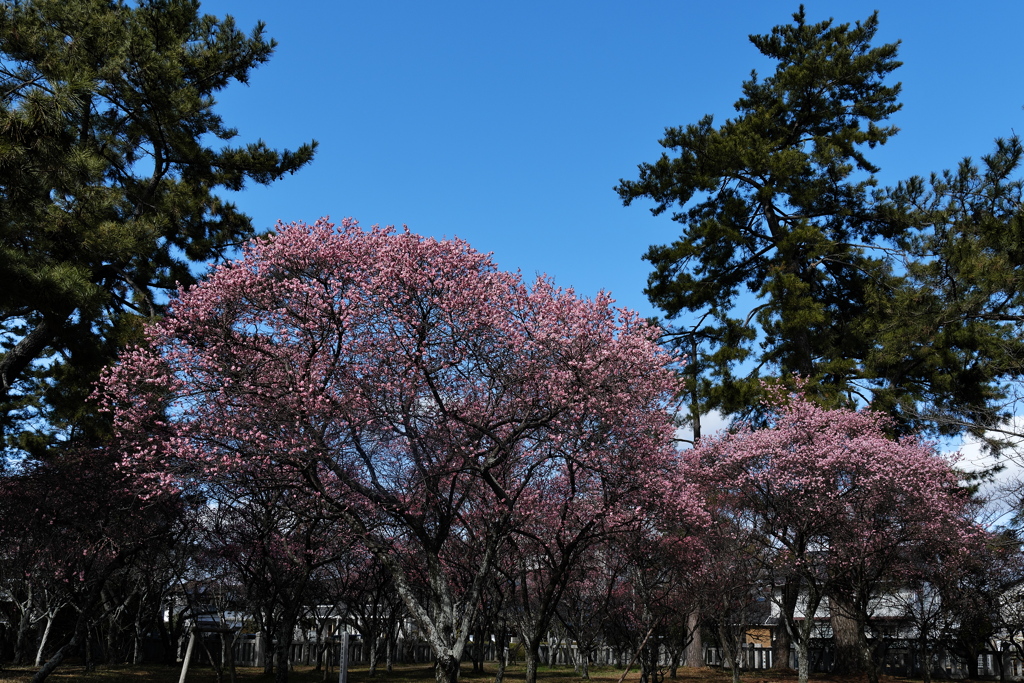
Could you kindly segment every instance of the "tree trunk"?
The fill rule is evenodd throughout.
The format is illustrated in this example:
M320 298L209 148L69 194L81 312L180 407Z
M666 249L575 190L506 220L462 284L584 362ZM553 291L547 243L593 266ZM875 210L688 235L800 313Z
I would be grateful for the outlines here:
M794 576L786 579L782 586L779 606L781 613L780 623L775 632L775 640L772 646L772 653L773 657L772 668L776 670L791 670L790 658L793 636L790 632L788 624L792 623L800 591L800 583L799 578Z
M85 661L85 671L88 673L92 673L95 669L95 664L92 646L92 636L91 629L87 628L84 635Z
M197 633L194 629L190 635L185 654L183 660L182 667L179 678L179 683L185 683L187 675L191 662L193 654L195 641L197 637Z
M978 657L978 648L972 645L967 648L968 654L966 658L966 663L968 671L967 677L972 680L976 680L979 678Z
M314 652L315 666L314 671L319 672L321 671L323 665L322 660L323 638L323 632L324 628L323 624L318 623L316 626L316 633L314 647Z
M834 639L835 648L833 674L840 675L861 675L867 673L865 663L862 640L862 628L855 615L855 608L848 597L837 591L829 595L830 618Z
M536 683L537 677L537 670L540 663L540 646L543 636L542 631L536 630L531 633L526 632L527 624L520 623L518 630L521 643L524 655L525 673L524 683ZM550 646L548 654L550 660ZM528 626L536 626L536 624L532 624Z
M86 634L88 624L88 620L86 615L88 610L84 610L79 613L74 632L70 640L62 647L36 672L30 683L42 683L63 661L67 654L73 650L83 638ZM90 610L93 604L89 604Z
M809 645L815 629L815 618L820 604L821 596L809 583L804 618L798 625L794 619L788 618L786 626L796 642L798 659L798 683L808 683L810 670L809 651Z
M494 683L503 683L506 664L506 659L504 651L504 647L502 647L496 658L496 670Z
M132 664L137 666L143 663L144 655L144 635L142 619L143 619L141 606L136 615L133 626L133 643Z
M798 683L808 683L809 677L809 648L806 639L800 638L797 643L798 667Z
M56 614L52 611L47 613L46 618L46 624L40 641L35 660L35 666L41 666L46 644L48 640Z
M288 683L290 664L290 652L294 634L294 629L297 617L294 609L285 609L280 618L275 647L275 656L277 667L277 671L275 675L275 683Z
M504 620L501 627L496 634L495 647L496 671L494 683L503 683L505 669L507 664L506 644L507 638L507 630Z
M8 397L10 391L19 377L57 335L72 312L70 309L66 314L62 311L44 316L34 329L26 335L13 347L0 356L0 400L5 401Z
M726 653L726 660L730 664L732 683L740 683L740 670L741 648L734 636L730 631L731 629L720 622L719 627L719 641Z
M641 675L641 679L656 682L658 677L656 675L659 669L660 645L656 639L649 639L647 646L641 654L640 661L642 670Z
M28 630L31 624L31 616L33 601L33 594L31 585L29 585L26 603L16 602L21 612L15 644L13 659L14 664L19 665L24 662L27 645Z
M374 631L372 635L368 638L369 642L368 655L369 666L368 677L375 677L377 668L379 641L376 631ZM367 651L365 647L363 651Z
M157 628L161 638L162 650L163 654L164 664L170 666L175 663L175 659L174 647L169 630L161 614L157 621ZM170 618L173 620L173 614Z
M111 610L107 609L108 615L107 619L108 625L103 656L106 665L110 666L116 664L116 654L117 620L119 616L120 609Z
M923 683L931 683L931 652L927 634L924 628L921 628L919 639L919 644L921 660L920 671Z
M273 643L272 632L267 622L264 622L260 634L261 647L259 648L262 660L263 672L264 675L272 675L274 671L274 654L271 650Z
M539 654L538 649L532 642L528 643L524 641L525 678L523 683L536 683Z
M449 654L435 656L435 683L457 683L459 677L460 663L459 658Z
M688 668L699 668L704 666L703 653L703 643L701 635L700 620L701 616L698 609L695 609L687 615L687 630L690 634L690 642L686 645L683 656L684 666ZM675 672L672 672L672 678L676 677Z
M483 673L484 669L484 660L486 655L483 629L478 628L474 641L472 649L472 661L474 673Z
M234 651L235 643L239 632L232 632L229 634L222 634L222 648L227 648L222 654L226 654L227 660L227 665L229 673L229 679L230 683L236 683L237 679Z
M224 683L223 650L222 652L221 661L218 662L206 641L207 638L199 637L199 641L202 648L205 652L216 675L217 683ZM223 637L222 639L222 648L223 646Z

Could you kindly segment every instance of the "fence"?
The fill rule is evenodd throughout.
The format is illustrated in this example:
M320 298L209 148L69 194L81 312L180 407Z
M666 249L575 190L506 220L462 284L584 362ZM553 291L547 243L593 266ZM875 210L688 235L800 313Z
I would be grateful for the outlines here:
M623 666L629 657L615 647L602 646L584 656L572 641L556 641L540 646L540 664L574 665L582 655L593 665ZM879 652L876 659L881 673L892 676L920 677L922 669L922 657L915 643L901 640L890 643ZM1024 681L1024 663L1014 651L986 651L978 652L976 663L976 675L981 678ZM260 667L273 652L273 647L258 634L242 634L234 642L234 659L237 666ZM318 656L326 656L331 665L337 660L339 644L335 637L318 644L315 640L297 640L290 648L290 663L314 665ZM967 660L946 651L934 653L930 667L933 678L948 679L966 679L970 672ZM395 661L409 663L428 663L433 660L429 645L419 640L399 638L395 646ZM772 649L758 644L745 644L740 651L740 668L744 670L760 670L772 668L774 662ZM834 661L834 649L829 641L810 648L809 664L811 673L831 673ZM204 634L205 648L194 648L194 664L208 663L211 657L223 662L220 637L216 634ZM730 668L730 663L722 648L704 647L704 665ZM348 661L355 664L363 663L367 657L362 641L352 640L349 646ZM498 654L492 642L482 648L484 661L494 661ZM790 653L789 667L797 668L796 651ZM668 653L663 650L659 658L661 665L668 666Z
M1024 662L1015 652L985 650L978 653L976 665L978 678L995 679L1003 678L1016 681L1024 680ZM885 648L876 659L881 673L892 676L911 677L920 677L922 672L920 650L903 642ZM963 679L969 676L970 668L964 658L948 652L942 652L932 655L931 674L933 678L948 679ZM772 668L772 649L749 643L741 648L740 668L744 670L755 670ZM834 663L834 651L829 643L809 649L809 668L811 673L831 673ZM729 668L730 664L722 648L704 647L704 661L706 665ZM790 652L790 668L796 668L798 663L795 649Z
M274 656L274 645L265 641L261 634L241 634L235 639L233 650L235 665L246 667L262 667L267 659ZM337 637L330 637L318 644L314 639L304 640L298 639L291 645L289 661L293 664L315 665L318 654L325 653L332 665L337 659L339 646ZM543 665L574 665L582 655L573 641L551 641L539 647L539 663ZM402 663L429 663L434 660L429 646L422 640L398 638L394 646L394 661ZM219 663L226 663L220 635L215 633L203 633L201 636L206 647L196 647L193 651L193 663L198 665L209 664L211 657ZM591 665L624 666L630 655L610 646L603 646L586 655ZM352 640L349 645L348 662L355 664L364 663L369 658L361 640ZM487 642L482 649L483 661L495 661L499 654L494 642ZM511 662L522 658L521 649L513 645L503 653ZM179 644L178 661L184 656L187 638L183 638ZM469 645L466 655L479 656L480 651ZM662 652L662 663L668 665L668 654Z
M770 669L772 665L772 650L757 644L747 644L741 647L740 656L740 668L746 670ZM731 664L722 648L704 647L704 662L709 666L722 666L729 669Z
M262 667L269 657L274 657L274 644L266 642L261 634L242 634L236 638L233 649L235 665L246 667ZM338 657L339 643L337 637L330 637L318 643L315 639L298 639L291 644L288 661L293 664L314 665L317 657L325 653L332 665ZM408 663L429 663L434 660L429 647L425 642L399 638L396 647L396 661ZM211 657L221 663L225 662L220 635L205 632L202 636L206 648L196 647L193 651L193 664L208 664ZM363 663L367 658L362 641L353 639L349 645L348 662L355 664ZM484 658L490 661L494 660L494 646L490 645L484 649ZM188 638L183 638L179 647L178 661L184 656L184 644Z

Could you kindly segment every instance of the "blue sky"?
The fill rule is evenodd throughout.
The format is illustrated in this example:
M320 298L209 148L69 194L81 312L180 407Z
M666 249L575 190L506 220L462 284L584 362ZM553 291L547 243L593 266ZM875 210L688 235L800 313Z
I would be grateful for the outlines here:
M651 217L647 205L622 206L613 189L620 178L635 178L637 163L656 160L663 128L694 122L707 112L724 121L752 68L765 75L773 70L746 38L789 20L799 4L771 0L590 2L357 2L318 0L204 0L201 11L219 16L231 14L246 32L262 19L279 45L272 59L253 73L248 87L235 85L220 94L218 110L244 143L261 137L274 147L294 147L315 137L321 144L317 157L309 167L269 187L249 187L232 199L263 229L284 221L353 216L363 224L405 224L420 234L463 237L480 251L491 252L502 269L552 275L558 284L588 296L609 289L621 304L655 316L642 292L649 268L640 258L650 244L670 242L679 232L669 217ZM809 20L857 21L880 9L879 43L901 40L903 108L891 121L903 131L868 157L881 167L885 184L955 165L962 156L988 153L995 137L1024 131L1024 63L1019 46L1019 27L1024 25L1024 2L806 2Z

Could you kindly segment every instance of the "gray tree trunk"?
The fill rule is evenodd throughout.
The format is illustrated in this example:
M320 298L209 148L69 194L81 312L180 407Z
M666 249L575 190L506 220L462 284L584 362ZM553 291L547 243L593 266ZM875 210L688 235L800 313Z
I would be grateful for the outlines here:
M691 639L684 651L684 666L688 668L699 668L705 665L703 657L703 644L700 626L700 614L697 608L687 614L687 631L692 634Z
M46 615L46 624L37 651L35 661L35 666L41 666L46 644L48 641L56 615L54 611L48 611Z

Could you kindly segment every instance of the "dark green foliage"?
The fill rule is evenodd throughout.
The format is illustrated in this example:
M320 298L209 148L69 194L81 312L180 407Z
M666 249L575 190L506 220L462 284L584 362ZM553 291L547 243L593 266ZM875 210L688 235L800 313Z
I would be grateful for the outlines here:
M770 34L750 36L754 46L778 63L774 74L762 80L753 74L735 105L737 115L716 127L711 116L684 127L667 129L661 144L675 154L641 166L638 181L621 181L616 189L626 205L638 198L653 199L655 215L677 206L672 218L683 226L681 237L668 245L652 246L645 257L654 266L646 291L652 302L679 324L669 332L691 355L691 385L695 415L715 409L731 415L744 414L757 404L763 378L801 376L806 389L825 405L868 403L895 415L904 429L960 433L965 427L998 423L999 369L986 369L981 361L1006 352L993 348L1007 339L999 323L962 313L956 326L946 325L948 287L968 276L966 260L943 285L939 237L916 205L926 194L919 179L889 193L874 192L876 167L864 156L869 149L886 142L897 130L882 123L898 109L899 84L885 85L883 79L898 67L897 44L871 46L878 24L877 13L857 24L807 23L802 6L791 25L776 26ZM936 211L952 210L955 174L929 192ZM996 226L1012 211L1004 197L1002 208L989 207ZM988 303L963 304L985 307L993 301L985 298L1004 285L993 283L978 295ZM992 179L975 175L968 183L991 185ZM1005 251L1007 265L1017 257Z
M888 390L876 392L876 402L881 408L904 413L914 408L901 403L902 395L895 388L912 384L919 375L932 377L932 382L914 387L924 398L921 416L950 433L966 429L989 440L990 445L999 447L1000 436L1011 436L1004 421L1016 411L1017 389L1024 365L1024 253L1024 179L1016 176L1024 159L1024 148L1017 137L997 141L995 151L983 157L980 166L965 158L955 170L933 175L928 183L918 176L878 194L877 233L892 240L901 257L904 276L899 289L886 300L870 362L879 374L889 378Z
M258 24L249 37L238 31L230 17L199 16L199 2L184 0L143 0L134 6L111 0L34 0L0 5L0 421L9 447L36 452L50 443L99 428L85 402L92 381L122 346L138 337L142 321L160 312L158 291L195 281L191 266L215 260L254 232L249 218L213 193L219 188L239 190L249 181L267 184L307 164L314 154L315 142L291 152L270 150L262 141L238 146L219 146L236 135L215 112L213 95L234 81L246 83L250 71L268 59L274 47Z

